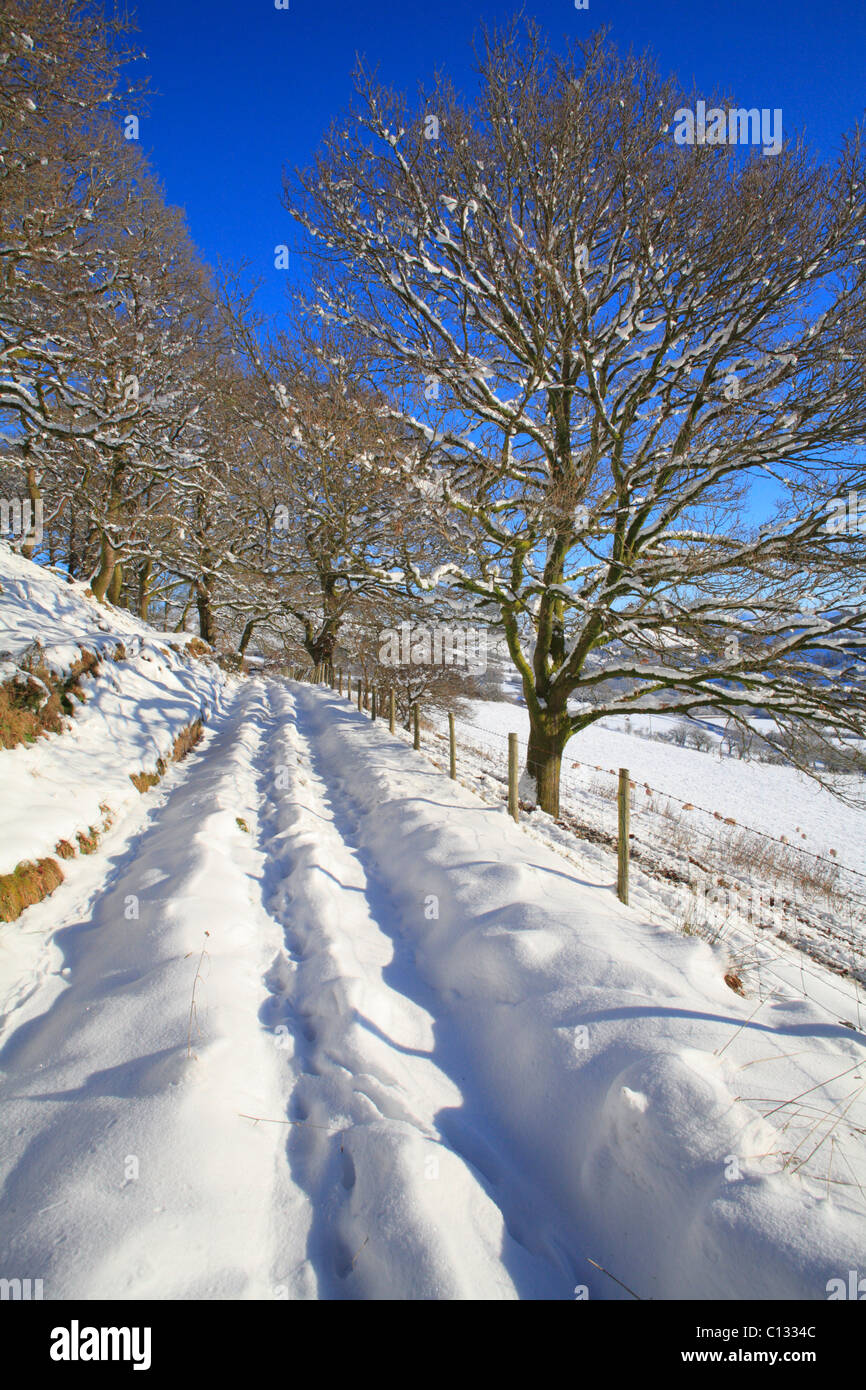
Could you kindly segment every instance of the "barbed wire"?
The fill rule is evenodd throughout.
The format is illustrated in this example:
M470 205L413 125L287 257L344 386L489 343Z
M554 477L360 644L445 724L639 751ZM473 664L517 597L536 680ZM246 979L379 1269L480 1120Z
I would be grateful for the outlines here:
M815 853L757 828L728 818L729 822L751 834L758 836L793 852L831 865L866 881L866 872L859 871L828 856ZM716 819L725 819L720 812L712 810L651 785L642 778L630 778L631 786L642 785L649 788L650 793L667 798L685 808L696 811ZM473 724L455 718L455 723L470 731L480 731L507 742L508 734ZM618 777L618 771L575 759L570 759L572 767L579 766L614 777ZM561 777L561 783L575 787L580 785L567 777ZM526 743L526 738L518 735L520 741Z
M841 998L848 1004L854 1004L858 1011L858 1021L861 1004L866 1004L866 998L861 1000L862 983L855 975L850 974L846 977L850 984L853 994L834 981L833 977L837 972L828 964L821 975L803 963L802 955L807 954L794 942L788 942L799 953L797 957L790 957L791 966L802 977L806 977L815 982L823 989L828 989ZM756 960L755 965L760 978L761 974L770 976L783 988L796 994L798 989L792 981L787 980L772 968L772 964L763 960ZM819 1000L808 994L804 986L800 991L803 996L829 1016L833 1016L832 1011ZM807 854L812 853L807 851L799 851L798 847L776 839L776 843L782 844L784 848ZM498 731L481 729L499 738L508 738ZM477 727L455 719L455 725L459 722L465 728L473 730ZM436 730L436 736L441 739L447 739L447 732ZM721 939L726 923L723 923L714 939ZM755 948L762 944L756 934L752 943ZM844 870L845 866L829 861L834 868ZM693 892L689 885L685 883L680 886ZM704 833L704 837L709 841L710 837ZM775 961L781 960L781 955L776 957ZM595 767L589 763L582 766ZM775 840L775 837L767 836L768 839ZM866 900L861 904L866 908ZM662 796L668 795L659 791ZM739 827L748 830L750 827ZM743 917L738 911L737 916ZM826 858L821 862L827 862Z
M802 850L797 846L768 835L763 835L769 842L778 845L784 850L790 850L797 854L803 854L817 861L824 867L843 877L848 873L864 877L843 863L825 856L815 855L811 852ZM689 835L697 838L717 853L721 842L711 831L694 826L689 826ZM696 868L711 874L717 870L718 866L700 864L691 854L686 854L666 845L667 854L671 858L680 860L684 859ZM866 913L866 898L854 893L848 885L843 885L841 894L846 902L855 904ZM571 779L561 778L561 784L567 792L571 790L582 795L586 795L587 789ZM762 834L730 819L726 824L732 824L738 829L747 834ZM840 896L839 891L828 886L824 891L827 898ZM661 817L665 812L656 810L651 811L647 810L638 814L654 814ZM663 797L669 795L656 788L649 788L652 792ZM437 737L444 739L448 736L442 731L437 731ZM602 831L601 833L611 836L613 831ZM632 779L632 785L636 787L640 782ZM478 747L477 752L484 754L485 750ZM639 839L632 831L632 839ZM779 895L780 889L776 888L775 895ZM467 729L474 727L463 724ZM595 767L591 763L584 766Z

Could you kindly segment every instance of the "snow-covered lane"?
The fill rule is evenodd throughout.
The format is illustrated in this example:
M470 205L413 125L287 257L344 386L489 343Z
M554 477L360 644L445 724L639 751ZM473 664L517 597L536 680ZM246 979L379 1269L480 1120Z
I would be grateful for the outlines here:
M270 911L286 923L286 949L272 964L274 1030L298 1067L289 1113L294 1122L286 1147L293 1177L309 1194L315 1215L308 1250L320 1297L446 1299L570 1296L572 1285L567 1268L547 1251L529 1251L507 1228L514 1192L501 1211L498 1177L489 1182L467 1156L441 1117L459 1115L463 1102L459 1080L466 1059L442 1057L435 1030L436 996L417 976L399 912L368 877L349 819L323 774L313 726L317 696L297 686L295 700L280 691L273 696L283 714L282 733L274 750L272 809L267 813L269 872L274 884ZM475 1158L485 1145L480 1136L471 1147Z
M53 929L51 965L7 1017L0 1058L0 1173L0 1275L43 1279L46 1298L511 1298L568 1294L562 1273L514 1242L479 1173L441 1138L434 1117L460 1104L459 1087L432 1061L432 1018L421 1004L385 982L400 924L379 925L362 865L343 838L312 749L296 726L294 702L284 687L249 682L173 779L125 835L111 836L109 871L88 890L79 873L29 915Z
M723 983L724 955L617 904L610 889L587 883L581 873L328 690L248 680L240 684L196 751L161 786L50 899L27 911L26 930L56 928L37 979L15 991L0 1042L0 1277L43 1279L46 1298L516 1299L629 1296L615 1278L645 1298L824 1298L827 1281L855 1268L866 1244L866 1220L828 1186L826 1200L789 1171L767 1174L764 1159L784 1146L778 1130L738 1097L767 1060L782 1098L848 1066L859 1086L862 1041L803 1005L741 1000Z
M781 1165L786 1138L753 1107L740 1102L743 1069L770 1063L771 1093L785 1099L813 1085L800 1061L827 1077L848 1068L854 1089L862 1083L863 1042L804 1003L764 1003L757 1018L754 1001L741 1000L724 984L725 955L618 905L611 891L586 884L568 864L522 834L501 811L484 805L329 692L296 686L302 726L344 833L365 868L369 891L389 908L378 917L398 925L404 942L394 950L400 991L422 999L434 1018L435 1058L459 1088L463 1102L436 1115L438 1132L482 1172L508 1218L511 1235L599 1297L623 1296L614 1283L594 1272L593 1259L645 1298L821 1298L847 1260L853 1269L866 1246L866 1220L826 1185L824 1199Z
M267 997L263 979L282 936L260 903L261 856L236 820L251 817L260 799L253 761L271 731L272 716L263 688L248 686L176 775L175 785L141 830L118 844L104 881L83 903L71 882L30 912L55 925L63 975L50 977L8 1021L0 1056L0 1105L4 1119L0 1153L0 1273L43 1279L46 1298L268 1297L287 1280L292 1248L302 1255L310 1220L309 1203L286 1172L281 1127L240 1118L244 1114L274 1116L282 1112L286 1085L283 1060L258 1017Z

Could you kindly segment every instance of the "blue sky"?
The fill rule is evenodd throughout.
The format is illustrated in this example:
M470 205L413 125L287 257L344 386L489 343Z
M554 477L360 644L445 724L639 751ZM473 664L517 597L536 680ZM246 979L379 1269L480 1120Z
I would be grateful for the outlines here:
M289 0L289 10L277 10L272 0L140 0L136 10L155 94L140 139L165 187L168 200L186 208L191 234L207 260L249 261L253 272L264 277L261 307L278 313L287 278L300 268L274 269L274 246L293 242L292 226L279 201L283 166L306 165L332 118L351 101L355 53L362 52L386 82L411 92L443 65L463 90L474 88L470 41L480 21L503 22L519 7L511 2L479 4L474 0L428 0L423 5L389 0ZM589 10L577 11L572 0L540 0L523 8L545 28L555 45L566 35L585 35L606 24L622 49L652 47L663 73L673 72L700 91L725 88L744 105L782 109L785 134L800 128L823 155L832 155L841 135L866 109L866 7L861 0L709 0L590 0Z

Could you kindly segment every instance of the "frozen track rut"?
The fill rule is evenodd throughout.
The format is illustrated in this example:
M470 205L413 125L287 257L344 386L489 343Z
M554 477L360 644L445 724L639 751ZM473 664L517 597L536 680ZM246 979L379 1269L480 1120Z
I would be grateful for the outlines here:
M593 1297L629 1296L588 1262L596 1259L645 1297L824 1298L825 1280L855 1265L864 1240L864 1219L815 1200L787 1176L764 1177L748 1160L778 1145L778 1133L738 1099L741 1066L808 1053L810 1067L825 1075L864 1060L861 1039L793 1007L768 1004L758 1018L727 989L711 948L631 915L599 888L326 691L249 680L210 727L204 743L119 825L81 873L27 915L27 930L46 933L38 970L10 990L0 1045L0 1277L43 1279L46 1298L569 1299L579 1284ZM728 1154L743 1155L743 1182L726 1181Z

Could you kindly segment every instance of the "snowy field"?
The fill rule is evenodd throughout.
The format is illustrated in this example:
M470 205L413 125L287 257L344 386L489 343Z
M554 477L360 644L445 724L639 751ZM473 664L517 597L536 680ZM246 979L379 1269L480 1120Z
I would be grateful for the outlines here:
M630 733L624 732L624 719L607 718L577 734L568 744L562 764L566 805L570 790L585 787L596 767L615 774L620 767L627 767L633 780L687 803L703 807L775 837L785 836L800 848L825 856L834 850L839 862L866 871L866 780L839 779L844 790L861 804L849 806L796 769L676 746L661 739L677 722L673 717L636 715L629 718ZM510 702L474 701L462 720L477 732L475 743L503 756L508 732L517 732L522 750L529 732L526 708Z
M52 838L90 823L93 797L113 813L97 852L64 862L64 883L0 931L3 1014L0 1036L0 1277L42 1277L47 1298L536 1299L825 1299L828 1281L858 1267L866 1241L866 1152L863 1145L864 1032L793 988L731 990L729 942L684 931L658 878L637 865L630 907L616 902L607 848L531 814L514 826L483 753L461 753L460 782L451 782L427 755L441 758L430 733L420 755L328 689L227 676L131 618L99 608L78 589L0 550L0 647L15 656L37 634L46 649L123 640L126 656L103 663L68 731L1 753L3 841L21 855L49 854ZM809 843L856 867L857 830L791 775L599 729L574 753L760 827L805 829ZM147 794L127 793L130 773L164 755L193 715L205 719L204 739ZM473 714L479 726L518 729L519 709L487 704ZM32 783L55 789L43 815L28 814ZM586 775L581 817L604 802ZM792 798L785 820L768 786ZM135 708L148 719L146 741L137 741Z
M654 718L639 736L632 719L632 733L596 726L574 739L565 752L558 825L523 801L525 827L543 841L609 881L616 877L617 765L630 771L632 885L650 912L663 911L672 923L726 945L732 971L747 978L758 997L780 989L820 1002L830 1016L863 1031L866 1026L866 876L862 849L866 836L862 781L846 778L845 791L862 804L843 805L818 783L793 769L746 762L656 741L674 721ZM511 703L475 701L456 722L458 771L467 785L498 804L505 798L508 731L517 731L522 765L528 725L525 710ZM429 723L438 766L447 767L445 718L435 716ZM833 822L834 832L822 850L815 827ZM696 801L684 800L690 788Z

